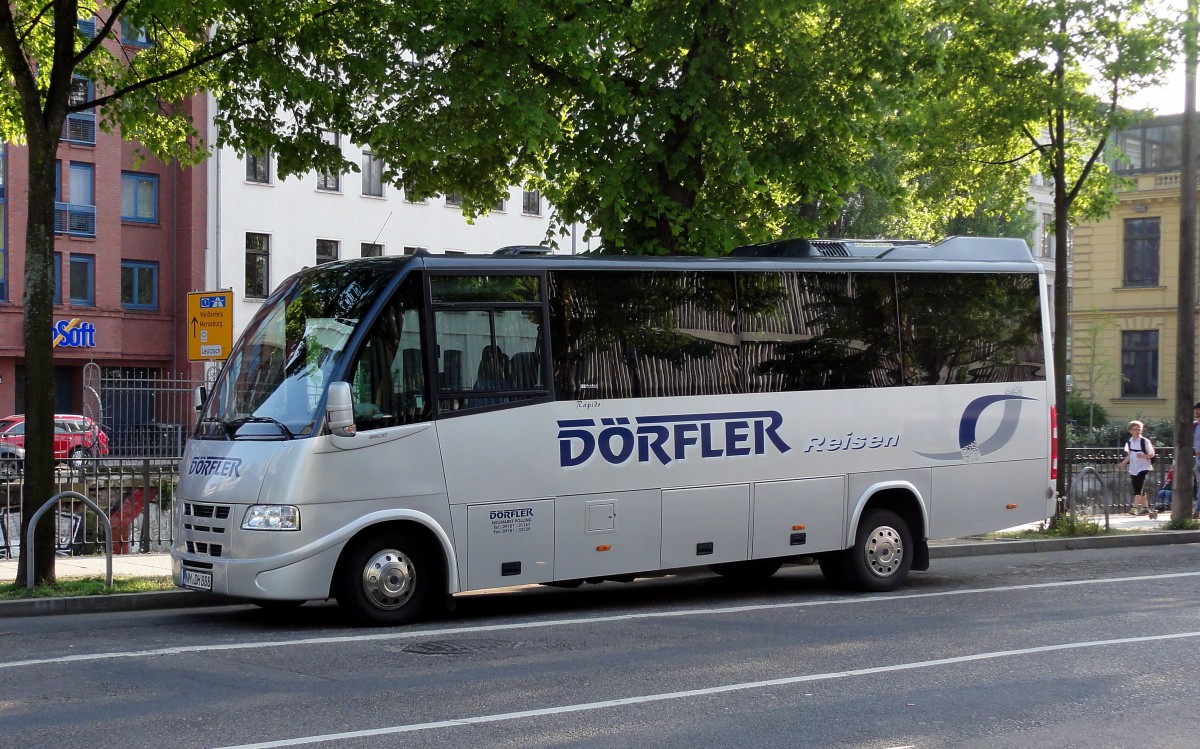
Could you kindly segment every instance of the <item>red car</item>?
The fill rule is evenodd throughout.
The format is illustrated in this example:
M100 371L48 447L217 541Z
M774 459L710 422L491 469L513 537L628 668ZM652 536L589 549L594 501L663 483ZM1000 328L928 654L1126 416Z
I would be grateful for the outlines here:
M102 428L87 416L71 414L55 414L54 419L54 456L56 460L69 461L75 467L79 467L86 458L108 454L108 437ZM0 443L25 448L25 415L14 415L0 419Z

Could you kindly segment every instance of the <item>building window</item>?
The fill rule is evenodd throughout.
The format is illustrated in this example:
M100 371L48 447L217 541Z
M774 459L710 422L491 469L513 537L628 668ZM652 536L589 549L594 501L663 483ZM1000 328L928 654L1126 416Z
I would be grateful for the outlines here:
M1052 258L1055 256L1055 217L1054 213L1042 213L1042 228L1041 257Z
M383 176L383 161L375 156L370 150L362 150L362 194L368 196L383 197L384 193Z
M94 306L95 257L93 255L71 254L69 275L70 283L70 303L78 305Z
M1155 330L1148 331L1122 331L1122 379L1121 396L1131 398L1158 397L1158 359L1159 333Z
M541 216L541 196L539 191L535 190L523 190L522 203L522 212L524 215L537 216Z
M121 299L122 307L129 309L153 310L158 308L157 291L158 265L152 262L123 260L121 266Z
M338 259L339 255L340 244L337 240L320 239L316 239L316 264L321 264L331 262Z
M427 248L416 246L403 246L402 251L403 255L407 256L411 256L416 254L420 250L424 250Z
M246 165L246 181L252 183L271 184L271 153L269 149L248 152L245 157Z
M96 115L94 107L83 110L68 113L63 125L62 139L68 142L79 145L96 145ZM94 91L91 81L83 77L75 76L72 81L68 97L68 105L72 107L81 105L92 100Z
M361 243L361 257L381 257L383 254L383 245L376 243Z
M7 285L7 245L6 232L7 220L6 191L5 184L7 147L0 142L0 301L8 300Z
M336 192L340 192L340 171L323 171L318 174L317 183L317 189L323 191ZM322 132L322 140L334 146L340 150L340 134L328 131Z
M69 192L69 202L61 202L61 164L56 166L56 194L55 233L66 233L72 236L96 237L96 218L94 200L94 164L79 162L71 162L69 168L68 186Z
M53 305L62 305L61 276L61 253L54 251L52 259L52 268L54 279Z
M1125 158L1115 164L1117 173L1155 172L1178 171L1181 167L1182 126L1178 123L1170 124L1157 124L1153 121L1121 131L1115 141Z
M448 207L461 207L464 195L460 192L445 194L445 205Z
M1160 220L1159 216L1149 218L1125 219L1124 224L1124 287L1146 287L1159 285L1159 266Z
M269 295L270 288L269 271L270 249L270 236L266 234L247 232L246 237L246 266L245 271L246 297L263 299Z
M493 211L502 213L506 211L506 199L500 198L493 207Z
M133 46L148 47L153 45L153 40L146 27L142 27L131 24L122 23L121 28L121 40L123 44Z
M151 223L158 223L158 189L159 179L157 175L129 172L122 172L121 218L125 221Z

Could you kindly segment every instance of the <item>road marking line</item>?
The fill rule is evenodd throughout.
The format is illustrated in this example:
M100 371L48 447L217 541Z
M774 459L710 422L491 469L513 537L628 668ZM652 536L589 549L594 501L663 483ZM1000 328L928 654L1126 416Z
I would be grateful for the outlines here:
M384 641L582 625L614 622L736 614L749 612L840 605L853 605L966 595L987 594L1091 585L1165 580L1200 576L1200 571L1112 578L1063 581L1048 583L1037 583L925 593L869 595L823 600L648 612L498 624L464 626L422 630L408 629L402 631L255 642L181 646L135 651L121 651L72 655L4 662L0 662L0 669L104 660L279 647Z
M1198 631L1181 633L1062 644L982 653L916 662L732 684L703 688L504 713L294 738L223 747L218 749L268 749L413 732L597 710L640 704L697 697L803 683L912 670L1012 657L1089 648L1133 644L1200 637Z

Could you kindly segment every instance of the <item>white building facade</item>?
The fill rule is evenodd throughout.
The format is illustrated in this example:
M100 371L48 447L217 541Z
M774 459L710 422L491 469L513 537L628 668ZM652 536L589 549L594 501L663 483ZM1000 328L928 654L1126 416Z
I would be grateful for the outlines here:
M344 137L326 134L361 171L338 174L311 173L279 179L271 153L240 156L230 148L219 149L208 164L208 246L204 255L207 290L233 290L235 339L252 317L261 303L279 283L302 268L337 259L413 254L419 247L432 253L490 253L504 246L549 244L552 209L538 192L515 187L491 212L468 223L455 196L439 196L418 202L409 202L401 189L382 182L382 164L366 149L347 142ZM557 239L557 252L584 252L596 245L569 237ZM217 133L210 121L208 139L215 143Z

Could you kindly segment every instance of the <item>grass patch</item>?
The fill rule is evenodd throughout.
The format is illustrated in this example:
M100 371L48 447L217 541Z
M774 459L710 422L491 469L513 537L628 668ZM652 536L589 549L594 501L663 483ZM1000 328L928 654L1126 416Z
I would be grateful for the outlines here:
M19 600L37 598L52 598L150 592L176 589L170 576L156 577L114 578L112 588L107 586L103 577L68 578L60 579L53 585L39 585L32 591L28 591L24 584L14 583L0 584L0 600Z
M1036 527L1013 532L989 534L992 538L1012 540L1032 540L1041 539L1107 535L1117 535L1117 531L1106 530L1103 522L1076 515L1069 514L1050 518Z
M1146 532L1146 530L1110 529L1106 530L1102 519L1071 515L1065 515L1051 518L1035 527L1018 531L989 534L985 537L1003 540L1028 540L1113 535L1126 535ZM1164 512L1159 514L1162 520L1159 530L1200 530L1200 521L1188 518L1178 521L1171 521L1169 512Z

